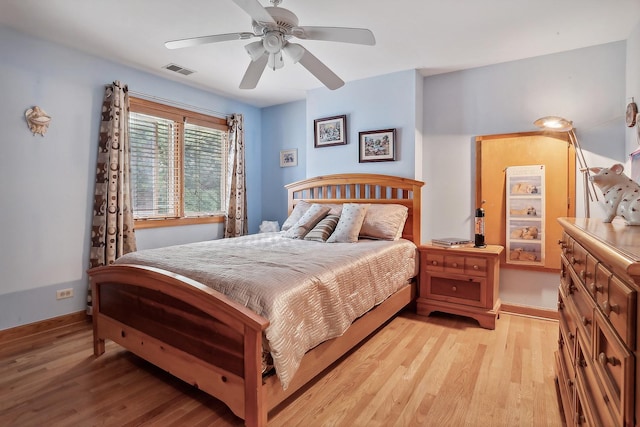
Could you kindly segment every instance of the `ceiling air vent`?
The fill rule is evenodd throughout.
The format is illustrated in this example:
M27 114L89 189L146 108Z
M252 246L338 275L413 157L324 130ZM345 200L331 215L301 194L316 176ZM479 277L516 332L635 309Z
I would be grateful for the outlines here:
M178 65L172 63L162 67L164 68L171 71L187 76L194 73L195 71L187 69Z

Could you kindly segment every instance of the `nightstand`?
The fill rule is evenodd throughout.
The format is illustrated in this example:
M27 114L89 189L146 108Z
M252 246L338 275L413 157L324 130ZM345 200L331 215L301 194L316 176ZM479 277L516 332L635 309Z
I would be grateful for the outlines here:
M443 312L470 317L478 321L481 327L489 329L495 329L495 322L499 315L501 304L499 297L499 273L500 261L499 257L504 248L497 245L489 245L485 248L464 247L454 248L446 248L430 245L420 245L419 249L420 257L420 269L419 292L417 300L417 314L426 316L435 311Z

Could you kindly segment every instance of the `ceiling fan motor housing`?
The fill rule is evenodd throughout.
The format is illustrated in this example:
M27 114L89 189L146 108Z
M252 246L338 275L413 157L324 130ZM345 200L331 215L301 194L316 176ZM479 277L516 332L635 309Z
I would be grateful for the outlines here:
M273 18L277 25L277 27L267 24L255 21L252 22L253 27L255 34L265 34L271 31L280 31L284 36L292 34L291 33L292 28L297 27L299 22L297 16L292 12L286 9L278 7L264 7Z

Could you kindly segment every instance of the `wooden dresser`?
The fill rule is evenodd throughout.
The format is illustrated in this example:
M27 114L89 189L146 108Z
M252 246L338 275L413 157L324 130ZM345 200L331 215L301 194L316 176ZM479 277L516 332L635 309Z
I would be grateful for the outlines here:
M626 225L617 219L610 224L603 223L601 219L558 218L564 232L560 243L562 250L558 308L559 316L559 345L556 354L556 368L558 388L567 425L614 426L635 426L640 418L640 370L636 368L638 339L638 301L637 294L640 287L640 227Z
M499 314L501 303L499 297L499 255L503 250L503 246L489 245L485 248L464 247L458 248L444 248L431 245L421 245L419 249L420 257L420 277L419 294L417 300L417 314L428 316L433 310L475 318L483 328L495 329L495 322Z

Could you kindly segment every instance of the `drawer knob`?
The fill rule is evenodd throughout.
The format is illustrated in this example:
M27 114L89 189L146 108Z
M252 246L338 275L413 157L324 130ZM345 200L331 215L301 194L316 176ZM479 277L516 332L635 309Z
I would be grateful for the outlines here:
M602 292L603 287L602 286L595 283L594 283L590 285L590 288L593 293L597 293Z
M431 262L433 266L437 266L438 264L438 262L434 260Z
M458 263L454 262L453 264L452 262L452 266L455 268L459 267L458 266Z
M576 286L572 283L570 283L568 287L568 293L570 294L574 294L572 293L576 290Z
M585 326L589 325L592 322L589 319L584 316L582 316L581 319L582 324Z
M607 357L605 353L603 352L599 354L598 359L600 363L604 365L609 364L613 366L620 364L620 362L614 357Z
M457 287L456 286L452 286L452 291L455 292L457 291Z
M477 265L473 265L473 269L475 270L479 270L480 267Z
M564 304L562 302L558 302L557 305L558 310L562 310L564 308Z
M584 281L586 277L586 272L585 270L581 270L579 274L580 278Z
M611 304L608 300L603 303L603 310L608 317L610 313L613 312L619 315L620 309L619 305L613 304Z
M575 336L575 335L571 332L570 331L568 335L570 340L574 340Z

